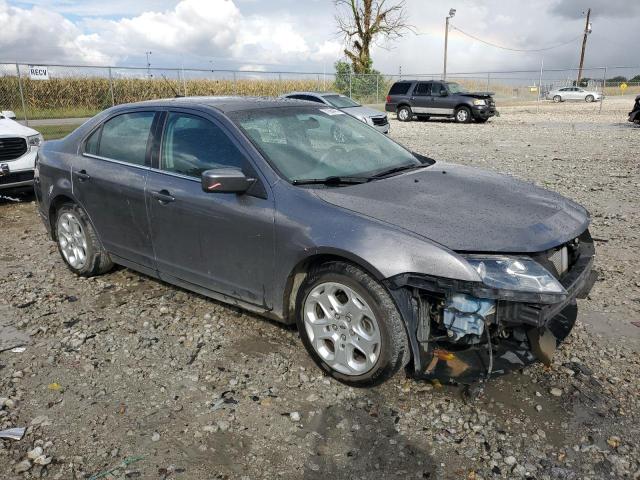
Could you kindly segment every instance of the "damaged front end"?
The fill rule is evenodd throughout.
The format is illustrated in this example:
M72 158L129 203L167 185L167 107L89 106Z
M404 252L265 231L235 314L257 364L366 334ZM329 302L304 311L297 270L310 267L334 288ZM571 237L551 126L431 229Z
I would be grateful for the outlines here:
M542 253L510 256L464 254L465 258L478 272L483 282L468 282L410 273L399 275L388 279L388 286L406 321L413 353L415 374L420 377L466 384L486 378L493 374L502 374L538 361L549 364L556 348L569 334L577 317L576 298L585 298L595 281L595 275L592 269L595 252L592 239L588 231L569 242Z

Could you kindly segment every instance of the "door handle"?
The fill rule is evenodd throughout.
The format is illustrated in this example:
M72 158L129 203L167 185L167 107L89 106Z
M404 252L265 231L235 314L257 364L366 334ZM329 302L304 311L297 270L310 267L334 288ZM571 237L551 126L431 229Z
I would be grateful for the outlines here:
M150 192L151 196L156 199L162 204L166 204L175 201L175 197L172 196L168 191L163 189L164 190L158 191L154 191Z
M79 181L82 182L90 180L91 176L88 174L87 173L84 169L77 172L76 171L76 176L77 176Z

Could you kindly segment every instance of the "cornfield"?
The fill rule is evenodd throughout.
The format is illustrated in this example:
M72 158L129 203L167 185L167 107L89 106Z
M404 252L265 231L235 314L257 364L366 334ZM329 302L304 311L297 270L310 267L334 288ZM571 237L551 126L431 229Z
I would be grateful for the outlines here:
M196 79L182 81L159 78L147 79L113 79L113 103L120 104L153 99L174 97L176 92L182 95L186 92L189 96L216 95L276 96L287 92L299 90L316 90L320 88L333 89L333 82L328 81L324 84L315 79L299 80L270 80L248 79L226 80ZM47 81L35 81L23 77L23 91L28 112L57 111L98 111L112 106L112 95L109 78L86 77L82 78L52 78ZM3 109L22 111L18 81L16 77L0 77L0 97Z

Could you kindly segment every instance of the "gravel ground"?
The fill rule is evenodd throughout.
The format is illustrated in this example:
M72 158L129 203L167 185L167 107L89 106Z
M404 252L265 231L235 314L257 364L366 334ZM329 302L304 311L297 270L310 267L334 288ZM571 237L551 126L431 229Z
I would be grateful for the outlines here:
M48 240L30 199L0 199L0 346L6 348L11 337L27 334L30 338L24 352L0 352L0 428L29 427L22 441L0 440L0 475L4 478L172 478L181 479L272 478L571 479L640 478L640 330L629 322L640 319L640 179L637 143L640 131L625 122L630 102L611 99L598 115L597 106L584 104L544 104L536 114L536 106L502 108L502 116L484 125L457 125L447 121L392 123L392 137L431 157L505 172L558 191L585 205L592 212L600 278L589 298L580 302L581 313L575 330L547 370L539 365L491 381L476 399L465 398L460 388L407 379L401 374L378 389L350 389L322 375L305 354L296 331L123 269L89 281L75 277L64 266L53 243Z

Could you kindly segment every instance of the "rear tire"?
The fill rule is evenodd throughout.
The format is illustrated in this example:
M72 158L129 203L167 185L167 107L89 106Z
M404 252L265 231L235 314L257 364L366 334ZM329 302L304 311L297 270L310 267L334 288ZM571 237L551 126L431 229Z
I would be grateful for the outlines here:
M412 120L413 118L413 113L410 107L408 106L401 106L397 111L397 116L398 120L404 122L408 122Z
M458 123L469 123L472 119L471 112L469 108L464 106L457 108L454 114L455 121Z
M585 97L585 101L588 103L592 103L595 99L593 95L588 95Z
M562 100L561 96L560 95L556 95L553 97L553 101L556 103L560 103Z
M342 262L329 262L311 270L299 289L296 305L296 318L300 336L305 347L316 364L329 375L343 383L355 387L365 387L379 384L390 378L407 365L410 358L409 344L403 320L390 295L381 284L357 266Z
M76 204L66 203L57 209L54 228L55 236L59 251L67 267L77 275L85 277L90 277L104 274L113 268L113 264L108 254L104 249L85 211Z

